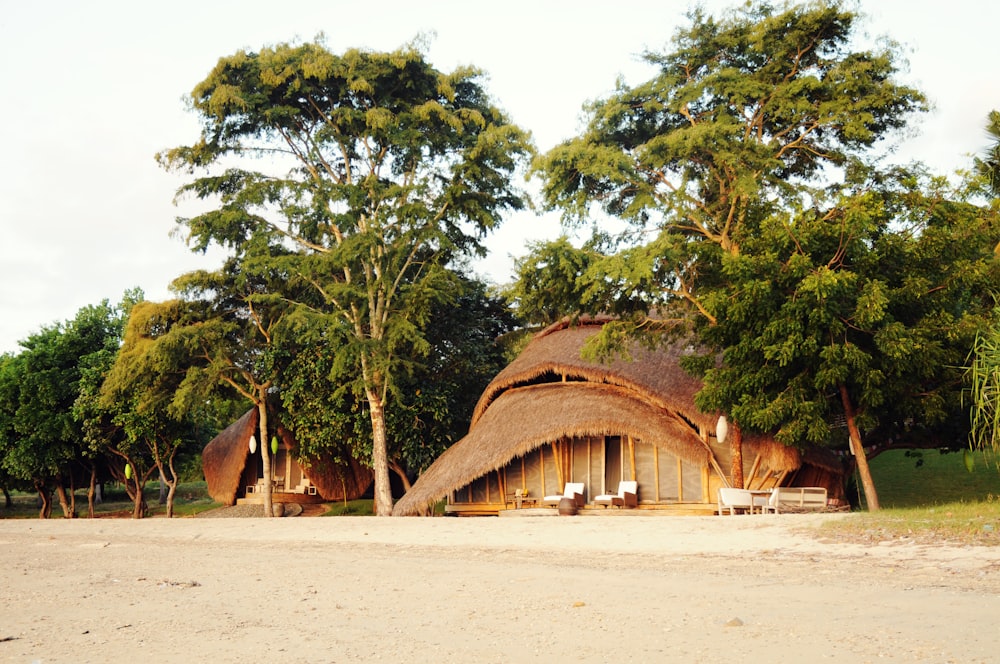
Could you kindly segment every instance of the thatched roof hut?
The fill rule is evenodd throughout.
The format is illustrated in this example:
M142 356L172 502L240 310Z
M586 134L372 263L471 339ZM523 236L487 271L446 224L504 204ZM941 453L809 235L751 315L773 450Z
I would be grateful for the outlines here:
M216 502L231 505L246 495L246 488L258 484L260 475L260 450L250 453L248 442L251 436L259 433L259 413L254 407L207 444L202 453L202 462L209 493ZM372 471L352 459L343 466L322 459L305 467L293 458L297 445L292 433L278 424L276 431L281 444L278 455L272 461L272 465L283 480L282 492L289 493L304 492L330 501L359 498L370 488L373 478Z
M714 488L729 481L720 475L728 460L728 446L717 444L713 432L719 414L701 412L693 401L701 382L680 368L679 357L696 351L682 341L654 350L635 344L629 349L630 359L618 358L604 364L581 359L581 348L609 320L605 318L556 323L535 336L521 354L488 385L475 408L468 434L443 453L421 476L393 510L396 515L421 514L440 498L503 509L510 484L537 494L559 489L558 481L587 481L590 495L614 489L618 479L639 479L646 507L680 502L703 503L714 501ZM785 476L804 465L803 454L766 436L748 437L744 446L754 455L756 467ZM820 456L833 469L840 462ZM662 475L672 473L676 478L665 480Z

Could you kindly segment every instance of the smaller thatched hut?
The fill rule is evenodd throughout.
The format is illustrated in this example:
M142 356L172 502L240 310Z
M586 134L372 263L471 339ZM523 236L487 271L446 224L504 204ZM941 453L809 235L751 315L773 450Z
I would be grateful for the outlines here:
M348 465L338 465L321 460L306 467L295 460L294 451L297 447L293 434L279 425L276 432L279 442L278 452L271 458L272 474L272 499L276 502L313 502L356 499L365 494L372 484L373 478L371 471L352 459ZM259 435L259 412L255 409L251 409L207 444L203 451L202 462L209 493L213 499L226 505L233 505L240 499L257 499L252 494L264 483L260 445L255 452L250 452L249 441L252 435Z
M693 402L701 382L680 368L679 357L695 351L683 342L651 350L636 344L629 349L630 360L619 358L604 364L581 359L582 346L607 322L607 318L557 323L536 335L517 359L496 376L483 393L475 409L468 434L452 446L427 469L394 509L394 515L423 514L429 505L446 497L449 514L495 514L512 506L511 497L518 494L518 505L561 492L565 482L583 482L586 502L599 494L614 493L621 480L638 481L640 509L669 509L688 512L709 511L715 506L717 487L729 485L732 454L729 445L716 441L715 428L719 413L702 413ZM832 496L842 496L843 471L837 458L817 451L803 454L764 435L744 440L744 474L748 488L797 485L826 486Z

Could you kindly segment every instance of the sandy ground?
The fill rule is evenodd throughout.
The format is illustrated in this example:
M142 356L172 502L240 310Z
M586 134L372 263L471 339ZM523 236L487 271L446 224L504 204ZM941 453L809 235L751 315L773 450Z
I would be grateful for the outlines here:
M247 662L812 662L996 662L1000 657L1000 549L895 543L874 546L825 542L812 530L824 518L851 518L851 514L714 517L342 518L0 521L0 662L176 661Z

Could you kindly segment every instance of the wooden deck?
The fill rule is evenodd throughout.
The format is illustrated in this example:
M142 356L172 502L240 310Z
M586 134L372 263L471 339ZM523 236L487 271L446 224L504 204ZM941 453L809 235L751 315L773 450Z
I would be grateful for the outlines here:
M635 509L606 508L601 506L586 505L578 509L577 516L590 517L669 516L710 516L716 514L716 504L688 503L676 504L641 504ZM445 507L445 516L497 516L506 518L559 516L558 509L554 507L533 507L516 509L500 504L452 504Z
M317 494L311 494L288 492L274 491L272 494L272 503L295 503L304 505L309 504L317 504L329 502ZM242 498L238 498L236 504L263 504L265 496L261 493L251 493Z

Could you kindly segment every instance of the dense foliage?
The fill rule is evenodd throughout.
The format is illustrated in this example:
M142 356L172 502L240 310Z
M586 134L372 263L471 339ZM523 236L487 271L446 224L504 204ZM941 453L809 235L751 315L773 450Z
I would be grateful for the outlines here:
M484 253L483 237L527 201L513 180L533 151L530 138L495 105L473 67L440 73L414 45L387 54L355 49L333 54L322 42L276 46L224 56L188 98L203 127L196 142L158 154L161 165L193 176L177 194L204 200L207 211L178 221L195 251L221 245L228 255L218 270L183 274L172 284L178 299L152 304L129 292L120 304L85 307L72 321L42 329L22 342L22 352L0 356L0 486L39 492L45 517L56 491L68 516L75 510L64 489L113 479L125 484L141 516L143 485L156 472L167 485L178 482L177 462L251 405L261 414L260 440L270 439L273 413L296 435L302 461L359 459L375 468L377 513L390 512L389 468L407 482L461 435L483 386L510 359L502 342L522 322L536 326L583 313L617 314L591 350L596 356L616 351L635 337L655 344L667 335L686 335L705 351L687 367L704 378L699 407L727 413L740 430L768 431L790 445L822 445L854 451L864 479L868 455L894 447L961 447L971 429L976 446L997 446L1000 340L995 310L998 282L1000 111L989 114L987 130L994 141L957 186L920 165L889 166L882 148L926 106L922 92L897 81L901 59L892 41L861 49L857 14L843 2L828 0L793 6L747 3L717 18L695 9L666 51L643 54L656 74L587 105L584 130L533 161L545 208L561 211L567 225L595 225L595 235L580 249L564 237L533 245L504 296L519 318L483 285L463 275L469 257ZM870 477L864 484L869 508L879 506Z
M624 233L594 238L602 253L580 251L588 266L577 278L566 312L590 309L621 313L621 322L606 327L595 353L612 352L626 339L670 332L693 335L707 351L704 361L690 368L706 375L700 405L731 414L738 428L774 432L788 444L831 443L841 446L850 438L872 510L879 506L866 464L862 430L871 442L913 443L915 431L939 426L937 441L954 442L961 381L955 368L981 319L995 281L992 249L998 237L995 217L963 192L950 192L919 168L894 170L879 163L879 145L925 106L922 93L896 81L900 59L891 41L874 50L858 50L854 37L858 16L841 2L819 2L779 9L767 4L748 4L717 20L697 10L690 14L690 26L676 32L671 52L645 54L659 73L636 87L621 84L613 95L590 105L587 130L536 160L548 207L562 210L567 223L581 223L595 214L608 214L628 224ZM742 482L738 432L734 438L733 479ZM585 264L561 248L558 266ZM834 431L844 421L848 432Z
M318 42L239 52L223 59L192 93L190 102L203 123L200 141L159 155L164 166L202 174L181 190L218 205L200 216L180 220L197 250L216 244L227 248L242 265L261 260L282 270L294 292L279 293L297 306L300 325L312 328L311 336L335 338L336 363L364 398L371 423L371 453L377 514L389 515L392 504L385 411L397 377L410 359L430 351L425 331L434 307L455 301L460 289L448 265L482 251L481 238L499 223L504 212L523 207L523 197L510 180L531 148L527 135L504 116L479 83L480 72L466 67L447 75L431 67L414 46L386 54L352 49L338 56ZM280 243L290 255L276 258L271 249Z
M462 293L454 303L436 306L424 331L430 350L425 356L412 359L394 380L393 398L386 410L386 426L391 435L389 453L396 471L407 478L427 467L441 452L465 434L476 402L485 386L509 361L502 337L516 328L516 320L500 299L490 296L480 282L463 280ZM321 458L343 463L348 458L370 458L371 424L364 397L352 389L351 367L338 364L337 338L326 334L303 344L281 381L282 422L295 433L304 460Z

